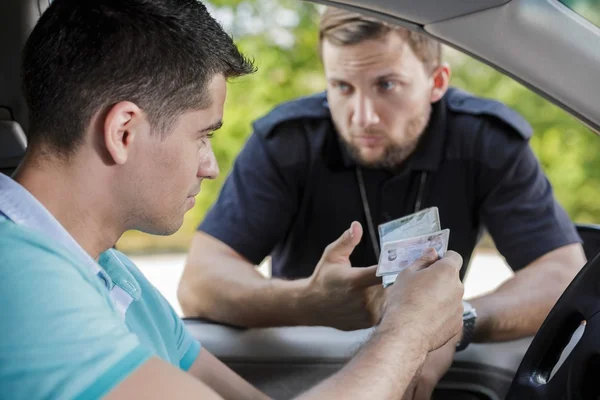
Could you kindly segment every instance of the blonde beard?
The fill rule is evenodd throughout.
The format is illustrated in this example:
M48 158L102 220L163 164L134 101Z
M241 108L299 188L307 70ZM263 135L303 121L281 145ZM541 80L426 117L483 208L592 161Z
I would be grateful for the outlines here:
M402 145L392 144L386 147L382 156L375 160L366 160L362 157L360 148L347 140L339 134L341 141L354 161L358 164L364 167L370 168L394 170L399 168L414 152L418 145L429 122L432 105L428 102L425 111L418 116L409 121L405 130L410 131L411 135L406 135L415 139L410 142ZM412 135L413 132L419 132L418 135Z

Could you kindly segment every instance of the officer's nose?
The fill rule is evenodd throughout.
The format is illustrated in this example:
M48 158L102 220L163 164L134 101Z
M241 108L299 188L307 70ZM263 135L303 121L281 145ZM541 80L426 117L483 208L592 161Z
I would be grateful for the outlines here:
M220 172L217 160L212 148L212 145L208 141L208 150L200 160L198 167L197 176L201 178L213 179L217 178Z
M354 102L353 106L352 115L352 124L361 128L365 128L379 123L379 118L375 109L373 100L366 96L357 95Z

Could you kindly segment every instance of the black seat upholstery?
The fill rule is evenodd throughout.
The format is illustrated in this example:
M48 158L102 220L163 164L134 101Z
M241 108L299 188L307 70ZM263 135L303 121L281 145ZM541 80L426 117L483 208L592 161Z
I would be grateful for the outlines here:
M49 0L1 0L0 5L0 139L0 173L11 173L23 157L26 146L25 132L27 132L28 123L27 108L22 94L20 69L22 49L30 32L43 11L49 6Z
M24 154L26 149L27 143L25 135L19 123L15 121L5 120L0 120L0 173L10 174L13 169L18 165Z

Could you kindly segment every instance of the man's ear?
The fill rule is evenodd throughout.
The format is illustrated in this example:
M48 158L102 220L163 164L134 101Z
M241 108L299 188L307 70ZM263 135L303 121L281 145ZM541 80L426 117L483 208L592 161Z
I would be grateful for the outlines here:
M438 101L443 97L446 92L448 88L451 75L451 69L448 63L443 63L435 69L432 74L431 77L433 83L432 88L430 102L434 103Z
M134 103L124 101L116 104L110 108L104 121L103 137L105 146L115 164L124 164L127 160L131 151L132 145L136 139L145 121L145 115L141 109Z

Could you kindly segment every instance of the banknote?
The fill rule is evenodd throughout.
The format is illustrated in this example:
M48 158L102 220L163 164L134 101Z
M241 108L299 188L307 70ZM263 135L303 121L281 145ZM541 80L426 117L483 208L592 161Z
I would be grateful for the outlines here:
M382 276L396 274L413 264L423 253L428 248L434 248L438 254L442 258L447 250L449 237L449 229L443 230L415 237L384 243L381 250L379 263L376 274L378 276Z
M380 247L381 249L386 242L390 242L428 234L434 232L441 231L441 226L439 216L439 212L437 207L431 207L413 214L379 225Z

